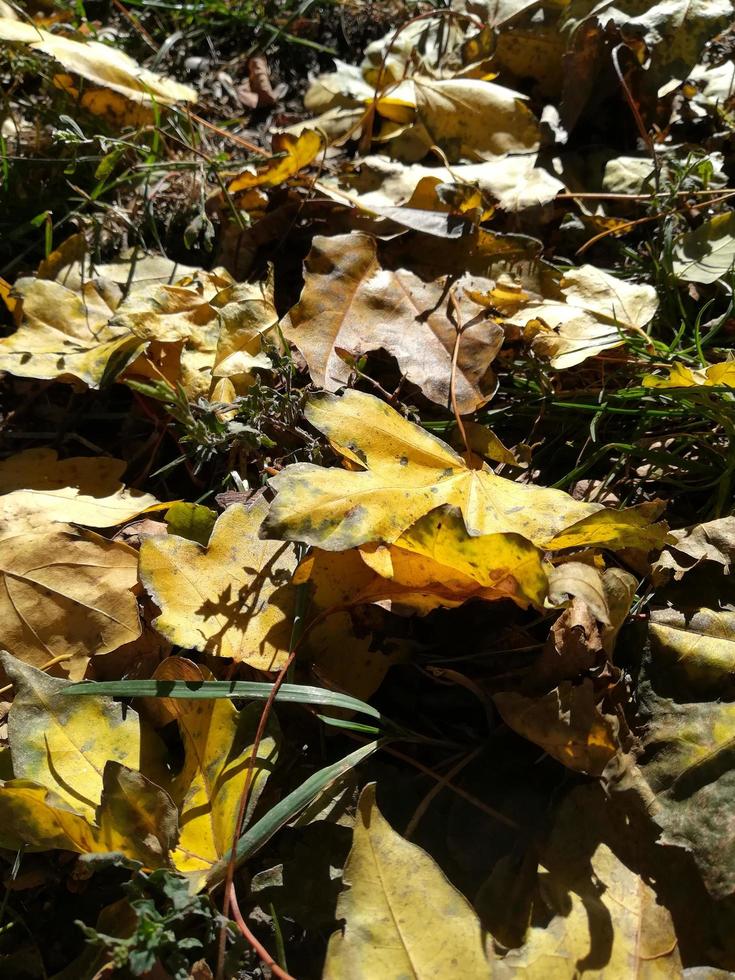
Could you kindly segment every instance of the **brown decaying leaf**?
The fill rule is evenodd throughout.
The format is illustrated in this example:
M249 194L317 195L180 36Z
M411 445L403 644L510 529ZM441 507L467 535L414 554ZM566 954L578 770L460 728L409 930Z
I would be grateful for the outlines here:
M334 392L350 380L350 366L338 351L343 350L355 356L381 348L394 355L407 379L420 387L430 400L449 407L451 368L458 327L463 327L456 369L456 392L459 412L469 413L488 401L496 389L496 381L490 367L504 337L502 327L486 318L483 308L463 296L461 281L454 286L459 303L458 317L452 308L445 277L428 283L406 268L387 269L381 267L374 237L361 233L331 237L316 236L305 264L305 286L299 303L291 310L283 332L304 354L315 384Z

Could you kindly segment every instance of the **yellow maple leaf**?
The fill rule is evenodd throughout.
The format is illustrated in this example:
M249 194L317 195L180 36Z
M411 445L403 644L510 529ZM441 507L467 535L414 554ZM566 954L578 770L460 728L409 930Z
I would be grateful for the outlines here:
M516 483L495 475L489 468L469 469L462 457L437 438L400 416L393 408L373 396L350 389L341 398L325 393L310 398L306 411L308 421L328 437L337 451L353 466L352 470L327 469L307 462L290 465L271 481L278 494L264 523L264 532L275 537L302 541L330 551L338 551L372 542L392 544L413 524L430 511L446 503L459 509L469 535L517 534L541 548L568 527L603 509L600 505L576 501L563 491ZM617 527L599 527L598 547L614 546Z
M531 542L517 534L494 534L472 537L467 533L460 514L450 508L437 508L410 528L392 545L367 545L337 554L316 549L302 562L294 578L294 582L310 581L314 589L314 603L323 609L388 600L424 613L436 608L457 606L471 598L490 600L510 598L523 608L531 604L541 609L547 589L547 577L542 564L542 553Z
M294 596L289 584L295 563L293 548L282 543L261 540L257 533L268 506L261 500L249 509L243 504L234 504L218 518L206 548L192 541L172 535L149 538L143 542L140 555L140 576L145 587L162 612L153 625L175 644L248 663L262 670L278 670L288 655Z
M123 327L110 324L113 309L92 282L85 283L79 293L56 282L41 279L23 278L14 283L13 294L21 303L16 313L20 321L19 330L0 340L0 369L18 377L79 381L96 389L115 377L144 348L144 341Z
M180 837L172 858L177 869L203 881L208 870L230 850L241 796L251 762L252 746L262 709L261 705L253 704L238 712L229 699L187 700L167 699L167 704L177 721L185 751L183 767L171 783L170 791L179 808ZM260 743L258 758L254 767L246 819L255 806L268 774L276 761L278 740L275 724L272 720L267 733ZM210 672L179 658L168 658L166 672L167 679L183 677L189 681L196 672L201 680L213 679Z

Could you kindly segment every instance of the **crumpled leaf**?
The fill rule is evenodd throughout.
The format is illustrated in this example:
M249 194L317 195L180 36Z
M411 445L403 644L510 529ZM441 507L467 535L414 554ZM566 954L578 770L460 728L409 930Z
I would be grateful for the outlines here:
M471 186L495 201L505 210L514 212L548 203L564 188L564 184L543 168L537 166L534 155L517 155L498 160L489 160L479 163L453 165L450 170L445 167L407 164L381 156L369 155L360 161L359 170L321 178L320 185L327 189L334 189L338 200L347 193L348 198L367 210L408 204L422 180L431 180L447 185Z
M47 787L22 778L0 782L0 840L2 846L13 850L27 847L33 850L63 849L90 855L120 855L149 869L170 865L169 854L175 844L178 830L176 809L168 793L139 773L110 760L104 767L101 799L94 821L71 810Z
M579 977L627 977L649 980L667 980L684 977L678 943L670 913L658 901L653 886L619 858L609 844L601 839L600 825L607 815L595 786L581 786L571 792L559 808L550 838L541 847L535 904L538 920L528 929L523 947L506 951L497 949L491 957L488 976L495 980L572 980Z
M127 369L126 377L159 380L163 375L171 384L180 383L190 398L209 395L216 377L230 377L236 388L246 388L251 382L250 372L254 368L269 368L272 364L262 349L262 340L277 323L271 283L236 283L223 268L210 272L199 271L193 276L183 278L173 285L157 285L129 296L117 309L112 322L118 328L125 329L146 342L148 351Z
M601 352L624 344L626 330L641 333L659 308L656 290L650 285L630 283L616 278L591 265L566 272L559 283L560 297L530 303L508 319L508 323L524 328L527 335L531 330L534 350L550 358L551 366L557 369L572 367Z
M298 137L288 133L275 133L271 144L275 155L264 163L256 165L253 169L244 171L229 184L228 191L232 194L255 187L264 186L276 186L283 183L288 179L313 162L322 149L323 143L321 135L313 130L305 129Z
M153 625L168 639L181 646L244 662L263 670L279 670L288 655L294 596L289 582L295 563L293 548L283 543L260 540L258 530L268 509L262 498L249 509L244 504L233 504L217 519L207 549L192 541L172 535L148 538L142 543L140 555L140 577L146 589L161 610Z
M76 457L60 460L53 449L40 448L26 450L0 462L0 518L11 532L27 526L37 527L39 522L71 522L95 528L112 527L126 522L145 511L160 506L152 495L125 488L119 478L127 467L125 461L104 457Z
M2 17L0 21L0 40L29 44L32 49L46 54L69 70L92 82L118 92L134 102L151 104L170 105L179 101L196 102L197 96L194 89L143 68L118 48L95 41L83 42L48 32L32 24Z
M425 614L435 608L457 606L471 598L493 600L509 598L522 607L542 607L547 585L541 551L520 535L497 534L474 537L467 535L460 513L444 506L433 511L412 525L392 546L370 545L339 553L315 550L301 563L294 577L294 584L309 580L314 590L313 599L318 608L326 609L387 600Z
M650 73L659 82L666 82L673 78L686 78L690 70L698 61L706 42L731 23L735 10L730 0L632 0L616 3L601 3L597 0L572 0L562 15L563 30L571 34L586 18L596 16L602 25L612 22L620 28L626 37L641 38L652 51Z
M449 406L452 357L457 337L457 323L447 294L445 277L428 283L406 268L389 269L380 267L375 239L361 232L342 236L315 238L305 264L305 284L300 301L290 312L284 335L298 347L306 358L314 382L332 392L348 382L351 368L339 351L356 355L382 348L394 355L407 378L420 387L431 401ZM499 325L475 319L485 311L469 299L463 299L460 282L456 289L462 322L470 325L463 331L456 372L456 394L460 412L469 413L486 402L495 391L496 379L489 366L501 347L504 332Z
M674 274L683 281L707 284L712 283L726 276L735 262L735 213L728 211L702 223L698 228L685 234L675 248L673 267Z
M144 341L124 328L110 323L113 310L93 282L85 282L80 293L50 280L23 278L14 283L13 292L22 302L20 324L16 332L0 340L0 369L18 377L80 381L92 388L99 388L116 377L137 355L144 347Z
M169 851L175 843L178 831L176 810L169 794L136 769L146 765L157 774L162 771L158 746L140 727L136 713L107 698L90 698L65 694L69 682L46 675L2 652L0 662L17 690L8 721L13 778L0 783L0 839L6 847L59 848L89 855L119 855L150 868L169 864Z
M207 872L231 847L240 800L251 762L252 746L263 706L255 703L238 712L229 699L193 700L166 699L166 706L176 719L184 745L184 762L181 770L172 781L170 791L179 809L180 837L171 859L180 872L192 874L195 880L204 882ZM253 772L246 822L256 804L269 773L276 762L278 741L276 724L272 720L261 742ZM188 681L196 671L200 680L213 679L211 672L178 658L168 658L166 677L173 679L183 675Z
M74 679L80 679L90 658L108 653L140 637L141 627L134 590L137 584L137 553L125 544L109 541L93 533L58 524L0 538L0 623L3 645L19 660L40 667L54 661Z
M469 535L504 533L518 534L541 547L562 530L603 509L600 505L579 502L560 491L514 482L495 475L489 469L473 470L446 444L400 416L393 408L371 395L349 389L340 397L328 394L312 396L305 411L310 423L326 435L341 455L364 472L329 469L302 462L289 466L271 481L278 494L263 525L264 533L292 540L300 540L332 552L372 542L390 544L425 514L444 503L459 508ZM602 527L597 544L606 547ZM609 530L613 541L617 532L613 524Z
M681 580L687 572L696 569L703 561L711 561L723 566L724 574L730 574L735 556L735 517L726 517L687 528L671 531L669 542L658 557L653 567L654 581L659 582L672 578L676 581Z
M642 381L644 387L668 389L699 387L730 387L735 388L735 361L726 361L695 370L677 362L669 368L669 376L664 378L654 375L646 375Z
M365 786L360 798L351 851L342 877L347 887L338 900L337 916L345 919L344 931L333 934L329 942L323 980L396 980L409 976L422 980L451 980L461 962L461 975L468 980L485 980L489 974L482 943L480 923L470 904L446 879L430 857L417 846L405 840L390 827L375 804L375 785Z
M530 697L514 692L504 692L493 695L493 699L502 718L509 727L537 745L558 761L572 770L598 776L618 750L618 723L615 717L604 713L599 709L592 679L584 679L580 685L564 681L554 690L540 697Z

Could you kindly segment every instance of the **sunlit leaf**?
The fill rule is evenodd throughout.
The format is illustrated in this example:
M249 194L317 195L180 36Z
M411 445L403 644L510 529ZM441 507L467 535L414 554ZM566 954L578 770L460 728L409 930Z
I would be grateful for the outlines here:
M243 503L231 506L218 518L206 548L192 541L172 535L145 539L141 548L140 575L145 587L162 612L153 623L163 635L178 645L245 662L264 670L277 670L287 658L291 630L294 593L289 584L295 561L292 546L260 539L257 534L268 506L261 500L248 509Z
M141 628L134 589L137 583L137 553L125 544L109 541L93 533L59 524L0 538L0 620L3 644L16 658L39 668L56 660L75 679L82 676L90 658L108 653L140 636Z
M329 942L323 980L339 980L347 976L360 980L396 980L408 976L423 980L451 980L460 968L463 977L480 980L489 977L489 968L483 949L480 922L466 899L449 883L433 860L417 846L403 839L382 816L375 802L375 787L373 783L364 789L359 802L352 849L344 871L345 890L338 901L337 916L345 920L344 931L333 934Z
M578 502L561 491L516 483L493 474L489 469L473 470L447 445L409 421L375 397L351 389L340 398L328 394L311 397L306 412L311 423L326 435L343 457L365 470L361 472L325 468L301 462L288 467L272 481L279 493L263 525L268 534L303 541L334 552L370 542L393 543L417 520L444 503L460 509L468 534L519 534L538 546L581 519L603 509L598 505ZM602 533L597 543L604 546ZM617 531L610 531L614 542Z

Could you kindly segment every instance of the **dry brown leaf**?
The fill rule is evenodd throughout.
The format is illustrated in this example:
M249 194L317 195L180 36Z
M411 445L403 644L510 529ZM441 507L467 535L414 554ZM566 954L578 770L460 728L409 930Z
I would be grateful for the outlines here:
M556 689L541 697L530 697L514 692L503 692L493 696L498 711L508 726L538 746L562 764L575 771L599 776L618 749L618 723L614 716L605 714L599 709L592 681L586 678L580 685L564 681Z
M58 524L0 539L0 620L3 646L17 658L39 668L55 660L74 679L82 678L90 657L106 654L137 638L141 632L136 596L138 555L134 550L123 544L109 541L91 532Z
M426 283L407 268L387 269L380 267L375 239L361 232L343 236L315 237L305 265L305 286L300 301L291 311L284 333L306 357L313 380L321 387L334 391L348 382L351 368L339 351L357 355L381 348L394 355L407 379L419 386L430 400L449 407L452 357L458 334L444 279ZM456 373L456 391L459 411L467 414L486 402L493 394L497 383L490 366L503 341L503 330L496 324L485 320L483 308L469 300L459 298L463 329ZM461 297L461 283L457 288L457 297Z

